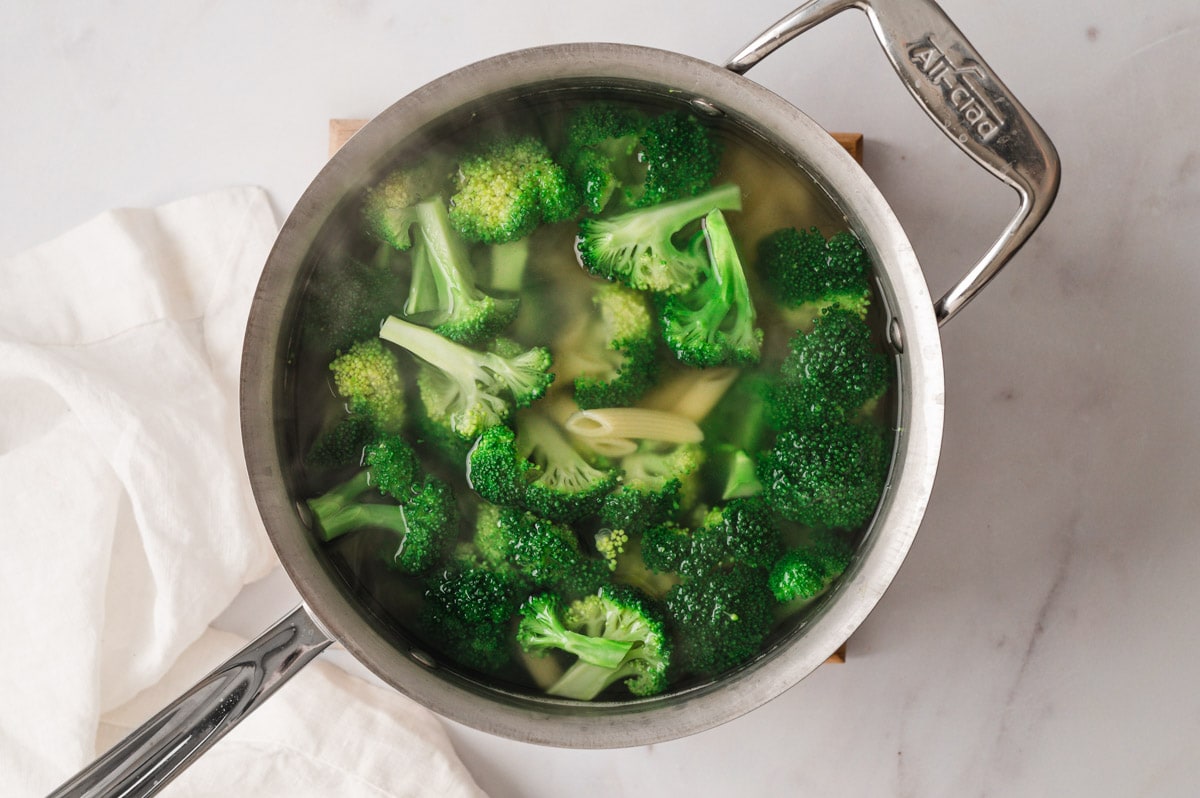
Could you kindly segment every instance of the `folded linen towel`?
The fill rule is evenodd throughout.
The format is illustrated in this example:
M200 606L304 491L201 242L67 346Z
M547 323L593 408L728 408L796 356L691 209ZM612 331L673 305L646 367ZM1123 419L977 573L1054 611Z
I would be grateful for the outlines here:
M266 574L275 561L252 499L241 453L236 400L242 337L253 290L278 227L262 190L242 187L185 199L154 209L111 211L29 252L0 261L0 536L0 640L0 795L39 795L54 788L113 742L101 715L122 708L109 721L133 725L166 702L168 691L155 691L156 706L134 697L159 682L246 584ZM287 686L261 709L263 718L217 745L233 794L303 794L273 759L320 757L325 794L355 794L352 785L371 784L374 795L479 794L434 717L404 698L324 670L308 691ZM389 760L350 744L356 724L375 737L394 722L396 745ZM336 716L343 739L320 747L315 720ZM193 793L182 776L173 795L210 795L215 783L197 777ZM227 647L192 675L200 676L234 649ZM371 707L349 707L370 692ZM211 632L202 641L204 652L214 651ZM171 692L187 686L173 679Z

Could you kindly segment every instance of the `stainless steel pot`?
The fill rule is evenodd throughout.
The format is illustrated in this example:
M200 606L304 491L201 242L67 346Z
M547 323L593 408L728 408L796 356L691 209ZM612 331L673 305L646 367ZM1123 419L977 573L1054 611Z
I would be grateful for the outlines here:
M335 639L383 680L443 716L506 737L535 743L577 747L616 747L648 744L705 730L767 702L809 674L851 635L886 590L911 545L931 491L940 447L943 415L943 372L938 326L956 314L1002 267L1038 225L1056 195L1059 172L1058 158L1047 137L932 0L811 0L757 38L722 67L665 51L611 44L560 45L510 53L460 69L412 93L369 122L322 170L289 216L265 267L251 311L245 342L242 376L242 422L247 465L261 514L281 560L305 603L61 789L55 795L150 795L168 781ZM899 394L895 458L885 495L851 568L807 620L755 660L713 681L652 698L587 704L508 692L444 668L362 608L326 562L304 522L303 507L290 481L287 395L295 309L323 229L401 141L482 102L513 101L582 86L688 101L702 113L719 114L803 167L840 209L875 261L890 343L896 352ZM996 242L960 283L933 303L910 244L883 197L855 162L813 121L779 97L741 75L797 34L850 7L864 10L904 84L944 131L975 161L1019 192L1020 209Z

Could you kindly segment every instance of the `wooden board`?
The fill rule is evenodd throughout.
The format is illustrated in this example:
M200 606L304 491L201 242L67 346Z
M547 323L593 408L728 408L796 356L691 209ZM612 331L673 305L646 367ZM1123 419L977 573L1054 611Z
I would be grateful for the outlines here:
M331 119L329 123L329 156L331 157L357 132L370 120L364 119ZM861 166L862 162L864 137L862 133L843 133L835 132L830 134ZM827 659L826 663L844 663L846 659L846 644L843 644Z

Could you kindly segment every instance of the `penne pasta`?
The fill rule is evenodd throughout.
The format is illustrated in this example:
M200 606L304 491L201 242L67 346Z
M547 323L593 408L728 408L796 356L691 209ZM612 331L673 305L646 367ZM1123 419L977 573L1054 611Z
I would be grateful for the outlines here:
M705 418L737 378L739 370L731 368L712 368L708 369L691 369L652 390L639 404L645 408L672 412L697 423Z
M569 432L585 440L613 439L636 440L650 440L674 443L700 443L703 439L703 433L697 424L691 419L676 413L639 407L635 408L606 408L580 411L571 415L564 425Z

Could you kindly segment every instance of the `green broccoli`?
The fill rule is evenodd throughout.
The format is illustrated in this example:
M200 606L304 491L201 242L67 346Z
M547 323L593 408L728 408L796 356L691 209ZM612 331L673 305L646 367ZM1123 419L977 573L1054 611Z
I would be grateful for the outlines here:
M674 239L690 224L702 219L713 210L741 210L741 189L733 184L725 184L698 195L633 210L608 218L586 218L581 221L576 242L576 251L581 264L598 276L623 283L639 290L667 293L683 293L694 287L706 268L708 254L703 233L691 234L682 246L677 246Z
M381 435L400 431L405 423L407 410L403 384L394 354L382 346L376 337L355 344L331 361L329 368L332 373L335 393L346 401L345 412L329 423L308 451L307 461L321 466L334 467L358 464L362 461L363 449Z
M755 326L756 314L744 272L731 234L721 211L715 210L705 216L704 229L711 261L705 267L706 276L703 282L686 294L666 296L662 301L660 315L664 340L680 361L694 367L756 364L760 357L763 332Z
M332 353L341 354L356 342L374 337L386 316L397 311L402 301L402 280L391 264L391 247L380 247L381 254L370 263L351 258L338 268L317 268L306 290L307 301L302 322L306 343Z
M437 155L426 159L418 164L393 170L366 191L362 212L367 231L373 236L397 250L404 251L413 247L411 229L417 222L417 209L420 204L435 200L447 188L450 166Z
M775 563L782 550L781 534L772 517L770 507L759 497L734 500L710 510L699 528L691 530L672 523L662 524L646 530L642 542L643 561L650 569L657 572L675 572L686 578L705 577L715 569L731 567L736 564L756 569L768 569Z
M537 413L529 412L518 416L516 433L504 426L496 426L484 431L470 453L468 463L468 478L472 487L485 499L495 504L522 508L540 517L560 522L570 522L594 514L605 496L617 486L617 473L593 465L573 446L555 422Z
M368 191L363 212L369 232L400 251L412 250L412 274L404 314L434 328L440 334L462 343L472 343L489 339L510 323L516 315L518 304L515 299L499 300L479 290L466 244L454 230L442 196L436 192L445 184L440 158L433 157L419 167L395 170Z
M434 574L428 581L419 618L420 628L428 640L456 662L479 671L492 672L500 669L511 660L511 621L519 605L520 595L511 578L501 573L459 561Z
M656 374L656 343L652 314L645 295L619 284L603 284L593 294L593 304L597 312L585 320L578 335L571 337L562 348L562 356L557 359L565 373L574 375L574 392L576 403L583 409L632 406L654 381Z
M543 593L529 597L520 609L521 618L518 626L517 641L525 651L532 653L545 653L553 649L562 650L577 657L582 661L610 670L620 665L633 646L632 641L611 639L600 636L592 636L568 630L562 620L562 600L554 593Z
M477 515L474 542L483 563L494 570L512 572L522 583L539 588L550 588L570 597L595 592L607 579L606 566L599 560L584 554L573 530L565 526L517 509L482 503Z
M824 591L848 566L855 551L843 537L832 532L824 531L815 534L806 544L786 552L775 562L769 574L768 583L777 601L784 604L792 602L810 600Z
M647 527L668 521L679 513L683 498L696 492L694 484L704 457L703 449L697 444L666 445L643 442L636 451L620 460L623 473L621 486L604 498L599 510L599 517L602 524L613 530L622 530L628 535L640 535Z
M783 228L767 236L759 243L757 266L773 297L786 307L803 309L809 316L816 316L823 308L836 304L861 316L866 315L871 295L869 277L871 266L869 257L859 242L848 232L837 233L827 240L815 227L803 232L793 228Z
M392 435L385 437L366 449L365 460L367 466L348 481L307 502L321 538L328 542L349 533L363 529L376 529L387 533L381 548L381 558L391 569L410 574L419 574L428 571L440 561L457 533L457 509L448 484L429 476L422 483L415 453L401 437ZM396 503L359 500L382 496L392 498Z
M455 192L450 199L450 222L468 240L496 244L517 240L527 235L542 222L552 223L571 219L580 207L580 198L562 167L555 163L545 145L533 137L502 138L487 144L478 152L463 159L459 164Z
M709 186L719 164L721 147L695 116L682 112L671 112L648 118L639 112L603 103L594 103L579 108L568 124L566 149L562 159L580 189L587 211L599 214L615 196L624 207L644 207L696 194Z
M428 420L464 440L474 439L485 429L501 423L509 416L513 407L525 407L543 395L553 379L550 352L544 348L535 347L513 356L505 356L492 352L480 352L449 341L432 330L389 316L381 329L380 337L407 350L424 361L418 374L417 383Z
M874 424L829 423L805 429L784 431L778 437L773 447L759 456L758 475L764 486L763 495L777 511L787 519L813 527L856 528L870 519L883 493L890 454L882 429Z
M796 332L789 342L789 351L769 392L768 419L776 429L796 429L830 421L850 420L861 407L883 395L890 381L890 360L873 341L870 328L864 320L853 311L831 305L815 321L811 332Z
M594 214L602 211L623 186L641 187L645 183L647 164L639 159L637 153L639 136L645 122L643 115L634 110L606 103L589 103L576 110L567 124L567 143L561 159L578 189L585 209Z
M706 446L710 453L705 465L705 483L710 492L719 496L724 501L758 495L762 490L762 484L758 479L753 454L761 450L769 432L767 421L767 397L774 381L756 372L740 375L702 422Z
M380 430L393 433L403 427L406 414L406 406L403 385L395 355L384 347L376 337L355 344L347 351L330 362L329 369L332 373L336 393L347 401L349 411L362 413L373 419Z
M759 651L771 627L774 598L767 584L765 570L737 564L727 568L717 568L702 576L685 580L671 589L665 597L668 618L674 629L680 671L701 674L717 674L746 661Z
M434 329L437 333L460 343L469 344L489 340L511 323L517 314L520 302L516 299L497 299L479 290L466 245L451 227L446 209L440 198L415 205L414 214L417 231L412 252L412 277L404 314Z
M596 593L573 602L564 610L554 596L540 597L524 607L518 640L526 650L539 651L556 648L578 656L577 660L547 692L551 695L578 700L592 700L613 684L622 681L634 696L648 696L662 692L666 687L672 647L661 614L648 599L630 588L606 587Z

